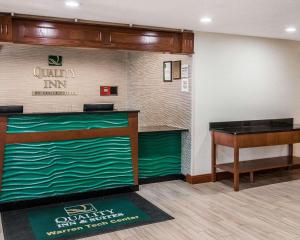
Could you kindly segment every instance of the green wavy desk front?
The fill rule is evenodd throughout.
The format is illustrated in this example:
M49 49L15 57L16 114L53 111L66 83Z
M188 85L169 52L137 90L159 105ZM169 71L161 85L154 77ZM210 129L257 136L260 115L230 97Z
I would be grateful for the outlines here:
M0 117L0 137L4 138L0 143L0 160L2 151L2 178L0 197L0 203L49 197L68 194L137 185L137 174L134 166L138 156L134 156L136 145L134 139L137 134L137 113L116 112L118 113L95 113L44 115L14 115L6 117Z
M181 174L181 131L168 131L166 132L147 132L139 133L139 178L142 179L157 177L162 177L164 176Z

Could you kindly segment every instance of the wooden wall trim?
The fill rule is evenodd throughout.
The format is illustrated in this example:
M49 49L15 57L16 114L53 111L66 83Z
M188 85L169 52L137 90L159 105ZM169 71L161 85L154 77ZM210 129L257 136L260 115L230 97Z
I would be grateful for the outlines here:
M134 181L135 185L138 185L138 113L134 112L135 113L128 113L128 120L131 143L132 159L133 170L134 176Z
M187 182L191 184L198 184L212 182L211 175L209 172L208 174L204 174L191 176L192 175L187 174L186 177L186 182ZM233 174L229 172L223 171L225 172L217 172L216 175L218 181L228 179L233 179ZM266 173L274 171L274 168L269 170L261 170L256 172L262 173ZM293 169L300 169L300 164L298 165L294 165L290 168ZM249 176L249 173L240 173L240 176ZM286 169L286 167L279 167L281 168L276 168L275 170L279 170Z
M212 175L209 173L210 174L205 174L192 176L188 174L186 176L186 182L191 183L189 184L193 184L204 183L211 182Z
M210 173L206 174L205 174L190 176L192 175L187 174L186 177L186 182L190 183L191 184L196 184L212 182L212 174ZM232 176L233 175L227 172L217 172L216 175L217 180L230 179Z
M2 184L2 179L3 173L4 161L5 143L6 139L7 121L7 117L0 117L0 190L1 192Z
M130 128L103 128L101 129L94 129L76 130L56 131L44 132L22 133L10 134L6 134L5 144L28 143L38 142L61 141L80 139L84 139L102 137L130 136Z

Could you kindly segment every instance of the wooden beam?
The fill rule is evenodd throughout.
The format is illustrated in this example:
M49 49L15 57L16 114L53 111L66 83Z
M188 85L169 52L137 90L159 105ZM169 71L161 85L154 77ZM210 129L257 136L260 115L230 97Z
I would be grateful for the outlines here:
M297 131L275 132L265 133L245 134L237 135L237 143L239 148L261 147L266 146L270 146L281 145L299 143L300 141L300 132L298 129Z
M215 140L214 136L215 132L213 130L211 133L211 165L212 173L211 171L212 182L216 182L216 161L217 155L216 157L217 151L217 145L215 144Z
M138 113L134 112L135 113L128 113L128 119L131 144L132 157L132 161L134 177L134 181L135 185L138 185Z
M0 117L0 191L2 188L2 182L3 172L4 162L5 144L6 139L7 121L7 117Z
M76 130L58 131L42 132L24 133L8 134L6 135L5 144L28 143L39 142L60 141L80 139L96 138L101 137L107 137L126 136L130 136L130 129L126 127L127 128L110 128L92 129Z
M235 191L239 191L239 185L240 179L239 181L240 175L240 168L239 164L240 166L239 155L239 149L235 143L234 152L234 162L233 167L234 165L233 169L234 177L234 189Z
M221 145L230 147L234 147L234 135L232 134L230 134L219 132L214 131L214 135L213 133L214 139L214 143L218 145Z

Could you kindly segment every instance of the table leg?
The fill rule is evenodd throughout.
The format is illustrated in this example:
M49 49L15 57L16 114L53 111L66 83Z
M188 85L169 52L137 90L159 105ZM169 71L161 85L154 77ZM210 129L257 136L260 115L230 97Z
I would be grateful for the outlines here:
M293 144L289 144L288 146L288 150L289 162L289 169L292 169L293 163Z
M239 148L235 146L234 149L234 189L235 191L239 191L239 174L240 176L239 169Z
M254 172L250 172L250 182L253 183L254 183Z
M216 182L216 157L217 147L214 140L214 134L212 131L211 138L211 169L212 167L211 174L211 178L212 182Z

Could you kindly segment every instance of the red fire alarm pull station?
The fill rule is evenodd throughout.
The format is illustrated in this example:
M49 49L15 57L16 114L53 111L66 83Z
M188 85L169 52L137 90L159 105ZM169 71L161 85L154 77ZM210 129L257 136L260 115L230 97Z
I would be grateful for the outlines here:
M116 86L100 86L100 95L103 96L117 96L118 94L118 87Z
M110 94L110 86L100 86L100 95L103 96L109 96Z

